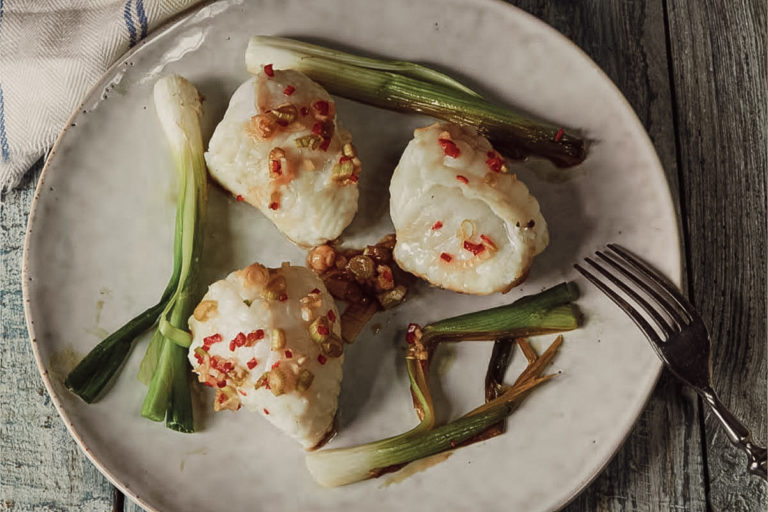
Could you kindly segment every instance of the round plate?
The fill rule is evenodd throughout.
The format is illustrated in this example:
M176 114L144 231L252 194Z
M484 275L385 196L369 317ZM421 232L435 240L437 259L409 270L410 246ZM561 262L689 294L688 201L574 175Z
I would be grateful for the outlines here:
M160 297L171 268L175 183L171 158L154 113L150 90L157 78L172 71L188 77L204 96L204 136L210 136L236 86L247 78L243 53L250 35L269 34L294 37L379 56L417 61L446 70L491 97L583 131L593 141L588 159L576 169L557 170L537 160L516 171L538 199L551 231L551 245L534 263L528 281L507 294L473 298L417 284L404 305L376 316L348 352L340 400L340 431L330 446L346 446L403 432L417 423L410 401L402 348L407 322L422 323L507 302L577 276L572 265L608 242L618 242L637 252L679 283L681 266L676 218L665 176L646 133L619 91L582 52L549 26L501 2L452 0L336 0L330 1L262 0L212 3L168 25L117 63L85 100L54 148L40 182L30 218L24 261L24 284L29 332L44 381L66 425L89 457L118 487L147 508L165 511L216 510L225 502L229 510L343 510L363 502L367 511L409 509L416 500L422 512L452 510L553 510L565 504L600 471L626 436L654 386L661 364L629 320L594 288L580 280L585 327L566 334L564 346L553 364L558 377L535 391L509 419L507 433L373 480L336 489L317 487L304 467L302 449L259 417L245 411L212 414L210 394L197 389L197 434L179 434L139 416L145 388L135 378L148 337L140 339L112 389L102 400L89 406L63 388L63 377L101 338ZM388 213L388 179L414 129L430 122L427 118L394 113L339 99L339 117L352 134L363 163L360 210L344 237L351 246L374 242L392 229ZM206 284L256 260L274 267L285 261L302 265L306 253L286 241L259 212L213 186L210 192L203 278ZM491 344L474 342L443 347L437 352L435 391L440 419L455 417L483 401L483 379ZM519 355L513 362L509 378L524 365ZM532 340L541 349L551 336Z

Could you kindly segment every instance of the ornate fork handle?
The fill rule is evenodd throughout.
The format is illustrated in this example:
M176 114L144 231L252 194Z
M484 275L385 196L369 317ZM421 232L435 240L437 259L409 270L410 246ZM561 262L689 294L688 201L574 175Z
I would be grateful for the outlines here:
M767 454L766 449L755 444L752 440L750 431L732 414L720 400L713 389L709 386L700 390L699 394L706 401L722 424L731 443L737 447L742 449L748 456L749 460L749 464L748 468L751 473L760 476L765 479L768 479L767 468L768 470Z

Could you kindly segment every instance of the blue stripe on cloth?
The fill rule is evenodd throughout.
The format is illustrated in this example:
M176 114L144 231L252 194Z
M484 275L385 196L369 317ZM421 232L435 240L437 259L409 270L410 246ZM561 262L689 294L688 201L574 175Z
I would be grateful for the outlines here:
M2 86L0 83L0 154L4 162L8 161L10 157L9 147L5 128L4 109L4 103ZM0 0L0 9L2 6L2 0Z
M126 26L129 33L130 41L129 46L132 47L136 44L136 30L133 21L131 11L131 0L127 0L123 12Z
M140 38L142 39L146 37L148 28L148 22L144 8L144 0L137 0L136 2L137 12L138 18L141 25L141 34Z

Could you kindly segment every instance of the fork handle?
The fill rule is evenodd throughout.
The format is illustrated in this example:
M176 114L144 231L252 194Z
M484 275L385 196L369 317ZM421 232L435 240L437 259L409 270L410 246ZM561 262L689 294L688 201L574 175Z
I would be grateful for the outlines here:
M701 390L700 394L710 407L723 426L729 439L732 444L746 452L749 459L749 464L748 468L750 473L760 476L764 479L768 480L768 466L766 449L755 444L752 439L750 431L732 414L720 400L713 389L708 387Z

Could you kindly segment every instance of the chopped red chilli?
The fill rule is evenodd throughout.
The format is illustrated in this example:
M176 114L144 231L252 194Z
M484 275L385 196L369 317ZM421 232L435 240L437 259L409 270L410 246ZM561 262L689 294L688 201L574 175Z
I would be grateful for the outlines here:
M496 244L493 242L491 238L483 234L480 235L481 240L491 247L492 248L496 248Z
M310 293L315 294L319 294L322 292L317 288L315 288L311 290Z
M326 356L322 354L318 354L317 359L320 364L323 365L325 364L327 360Z
M336 320L336 316L333 310L329 310L327 314L328 319L332 322L335 322Z
M272 64L268 64L264 66L264 70L265 74L269 77L273 77L274 75L273 65Z
M215 343L221 342L222 338L221 334L217 333L203 339L203 345L207 347Z
M264 338L264 333L263 329L258 329L251 332L246 336L246 346L251 346L260 340Z
M445 252L442 252L440 256L441 259L447 262L451 262L453 258L451 255Z
M492 151L487 153L488 158L485 163L492 171L497 172L502 172L503 161L499 155Z
M329 335L330 332L328 328L324 325L318 325L317 327L317 331L321 336L325 336Z
M560 128L557 132L554 138L554 140L555 142L559 142L561 139L564 133L564 129L562 128Z
M434 230L438 230L442 228L443 227L443 223L442 222L438 220L433 225L431 229Z
M468 184L469 182L468 178L462 175L457 175L456 178L458 181L464 184Z
M319 115L326 116L328 115L330 110L330 106L328 102L324 100L318 100L313 104L313 108Z
M278 359L271 367L271 369L274 369L279 367L280 366L280 362Z
M416 331L418 327L418 325L414 323L410 323L408 327L406 336L406 340L408 344L412 344L415 343L416 337Z
M446 155L452 158L457 158L460 156L461 152L457 145L450 139L441 138L437 140Z
M464 241L463 247L466 250L473 253L475 255L477 255L485 250L485 246L481 243L482 244L475 244L469 241Z
M292 358L293 355L291 350L285 350L284 355L285 353L285 357L289 359Z
M286 86L283 92L284 94L288 96L292 95L295 91L295 87L291 85L287 85L289 86Z
M263 410L264 414L268 415L271 413L267 410L269 409L264 408Z
M288 298L287 294L283 293L278 296L278 301L283 302L287 300Z
M301 107L300 112L302 116L304 116L308 115L309 111L307 107Z
M248 368L252 370L258 363L257 359L255 357L251 359L246 363Z
M269 208L272 210L278 210L280 206L279 202L275 201L274 201L269 204Z
M320 143L319 149L323 151L327 151L331 141L330 138L325 138L321 144Z
M243 201L244 199L242 195L238 194L236 197L236 200L239 201Z
M314 123L312 130L313 134L320 135L322 135L323 131L323 123L318 121L319 122Z
M277 175L282 175L281 164L280 160L271 160L270 163L271 168L271 172Z

